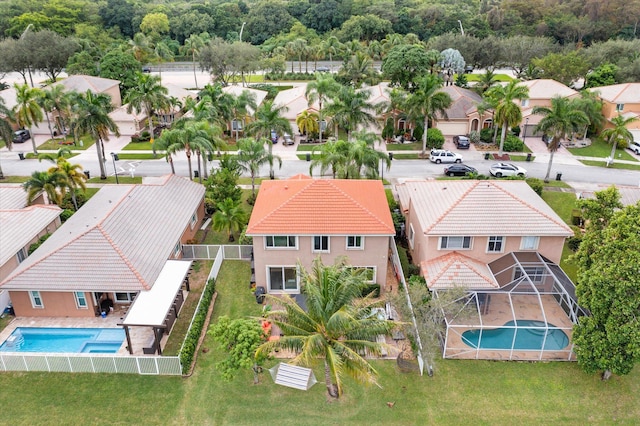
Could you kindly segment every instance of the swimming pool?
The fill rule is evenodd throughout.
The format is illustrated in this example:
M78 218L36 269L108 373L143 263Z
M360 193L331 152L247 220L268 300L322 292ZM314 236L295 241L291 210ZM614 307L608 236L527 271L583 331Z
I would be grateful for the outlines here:
M35 352L58 353L116 353L124 341L125 334L123 329L115 328L42 328L18 327L0 347L0 352Z
M507 322L501 328L480 330L481 329L474 329L466 331L462 334L462 341L467 345L476 349L501 349L508 350L512 349L512 344L514 350L559 350L565 348L569 343L569 339L565 332L559 329L552 324L548 324L549 328L545 330L545 323L533 320L518 320L517 323L518 328L515 328L516 322L512 321Z

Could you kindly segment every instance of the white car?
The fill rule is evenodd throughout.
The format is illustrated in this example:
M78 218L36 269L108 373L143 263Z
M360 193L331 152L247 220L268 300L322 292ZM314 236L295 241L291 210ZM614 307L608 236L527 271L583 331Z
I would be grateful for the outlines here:
M491 175L498 178L506 176L518 176L525 177L527 172L526 170L520 167L510 163L496 163L491 166L489 171Z
M632 151L636 154L640 155L640 142L633 142L629 145L628 149Z
M444 163L460 163L463 161L463 157L459 154L446 150L432 150L430 154L430 161L437 164Z

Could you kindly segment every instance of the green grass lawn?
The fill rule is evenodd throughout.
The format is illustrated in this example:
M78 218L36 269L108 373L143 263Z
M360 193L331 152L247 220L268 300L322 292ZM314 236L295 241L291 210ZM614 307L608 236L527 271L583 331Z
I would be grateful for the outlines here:
M421 155L416 153L415 154L411 153L412 154L404 153L394 153L394 159L413 160L423 159L419 157ZM423 160L427 160L427 158L426 158Z
M562 219L566 224L571 224L571 214L573 209L576 208L576 201L577 201L575 193L571 192L543 191L542 197Z
M420 142L413 142L411 143L402 143L404 144L388 143L386 144L387 150L388 151L421 151L422 149L422 143Z
M130 176L118 176L118 182L121 184L142 184L142 177L135 177L131 178ZM86 181L89 183L110 184L116 184L116 180L115 176L108 176L107 179L102 179L98 176L99 177L94 177Z
M567 148L573 155L580 156L606 158L610 156L612 147L601 139L599 138L593 138L590 146L578 148ZM616 159L619 159L633 161L637 161L637 159L623 149L616 149Z
M508 82L514 79L508 75L504 74L496 74L495 76L495 80L502 82ZM469 82L475 82L480 81L481 77L482 74L466 74L467 80Z
M325 143L321 144L315 143L317 144L299 144L296 150L298 152L309 152L314 151L319 152L324 144Z
M49 139L43 143L38 145L38 149L43 150L58 150L61 148L67 148L72 151L81 150L85 150L94 144L95 142L91 136L85 135L80 138L81 143L79 143L76 145L73 144L73 138L70 136L64 137L66 138Z
M614 163L607 167L607 166L605 161L591 160L578 160L582 163L588 166L606 167L608 168L615 169L638 170L640 170L640 164L634 164L614 162Z
M148 152L150 153L119 153L118 156L120 160L147 160L160 159L164 158L164 153L158 152L154 157L154 153Z
M152 144L148 141L146 142L131 142L126 145L122 150L126 151L131 150L152 151Z
M583 373L576 363L536 363L440 360L433 378L400 372L394 361L372 361L373 366L380 372L379 387L359 385L350 380L345 380L343 397L337 401L327 400L321 364L315 363L313 367L318 383L306 392L275 385L265 369L258 385L253 385L250 371L242 371L230 382L224 381L214 366L226 353L207 336L200 351L194 374L189 378L99 374L31 373L0 373L0 385L4 391L0 393L0 423L16 425L82 425L107 421L111 424L143 423L147 425L183 424L245 425L267 424L290 425L364 424L373 425L445 425L478 424L482 425L545 424L579 425L592 424L636 424L640 414L640 371L637 367L629 376L612 378L609 382L602 382L598 376ZM261 310L248 286L250 271L248 261L225 261L217 281L218 295L213 313L213 321L221 315L236 317L259 316ZM278 362L272 359L267 368Z

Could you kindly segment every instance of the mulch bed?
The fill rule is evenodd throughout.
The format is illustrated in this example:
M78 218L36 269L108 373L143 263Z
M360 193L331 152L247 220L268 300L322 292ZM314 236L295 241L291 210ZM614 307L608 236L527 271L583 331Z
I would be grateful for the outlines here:
M510 159L510 158L509 154L497 155L499 154L494 153L493 156L494 160L503 161L509 161Z

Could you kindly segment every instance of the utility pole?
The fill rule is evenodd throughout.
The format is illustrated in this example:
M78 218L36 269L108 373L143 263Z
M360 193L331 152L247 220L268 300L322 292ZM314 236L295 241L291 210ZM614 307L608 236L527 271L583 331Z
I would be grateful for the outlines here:
M239 41L242 42L242 38L243 30L246 24L246 22L243 22L241 28L239 35Z

